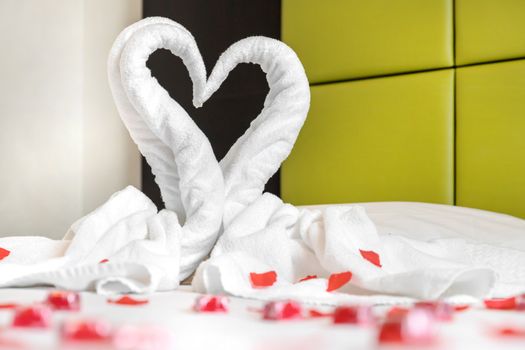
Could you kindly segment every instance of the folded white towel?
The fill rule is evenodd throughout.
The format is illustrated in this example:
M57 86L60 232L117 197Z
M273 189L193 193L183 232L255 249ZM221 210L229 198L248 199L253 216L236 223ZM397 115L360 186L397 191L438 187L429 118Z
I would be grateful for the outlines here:
M344 302L392 303L407 302L408 298L425 299L448 298L455 301L470 302L491 296L502 297L525 292L525 245L517 246L513 249L497 245L460 237L435 239L429 241L412 239L401 235L378 235L375 226L362 207L348 205L326 206L318 209L298 208L283 203L274 195L264 194L238 216L225 229L210 258L199 266L193 284L196 291L228 294L258 299L297 299L313 303L332 304ZM278 279L274 285L266 288L253 288L250 278L250 273L262 273L275 270ZM351 281L336 291L327 292L329 275L348 271L352 273ZM298 282L302 278L313 275L319 278ZM371 252L377 254L377 260L370 256ZM521 229L525 229L525 223L521 223Z
M101 293L132 292L143 293L161 289L172 289L177 287L179 282L180 238L182 231L176 215L172 211L165 210L158 212L154 204L140 191L132 187L128 187L112 196L105 204L72 225L63 240L52 240L41 237L8 237L0 239L0 247L10 253L0 261L0 287L15 286L27 286L45 284L75 290L96 290Z
M293 50L280 41L264 37L248 37L233 44L219 57L205 86L203 91L198 90L194 92L196 99L196 106L202 105L220 86L234 68L241 63L251 63L259 65L266 74L269 90L262 111L252 122L247 130L234 144L220 163L224 176L226 198L223 222L228 223L240 212L260 196L268 179L277 171L283 160L287 158L304 123L310 104L310 92L307 78L301 63Z

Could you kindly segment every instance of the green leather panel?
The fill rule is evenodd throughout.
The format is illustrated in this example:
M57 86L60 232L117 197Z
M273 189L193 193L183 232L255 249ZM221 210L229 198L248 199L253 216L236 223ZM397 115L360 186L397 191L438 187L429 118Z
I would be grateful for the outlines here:
M456 64L460 65L519 57L525 57L525 0L456 0Z
M377 201L418 201L453 204L453 137L454 133L453 108L453 70L439 71L316 86L311 88L312 98L310 113L290 156L281 167L281 194L284 200L296 204L308 204Z
M461 68L457 70L457 201L457 205L486 209L525 217L525 60L491 64Z
M297 0L282 0L282 40L291 46L302 60L310 82L314 83L435 68L452 66L453 62L453 29L452 0Z

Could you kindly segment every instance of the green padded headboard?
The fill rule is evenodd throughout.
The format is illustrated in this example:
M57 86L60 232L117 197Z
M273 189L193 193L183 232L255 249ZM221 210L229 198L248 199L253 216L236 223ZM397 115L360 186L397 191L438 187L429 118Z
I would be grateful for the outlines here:
M379 201L416 201L459 205L484 209L525 217L525 0L282 0L282 39L298 53L311 83L312 100L310 112L292 153L281 169L281 192L283 199L294 204L310 204Z

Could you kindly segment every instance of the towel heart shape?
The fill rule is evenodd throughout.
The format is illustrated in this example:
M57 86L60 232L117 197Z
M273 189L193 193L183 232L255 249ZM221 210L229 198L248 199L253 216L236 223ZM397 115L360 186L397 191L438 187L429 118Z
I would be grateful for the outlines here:
M309 85L303 68L294 51L280 41L264 37L249 37L233 44L220 56L208 79L201 54L191 33L179 24L166 18L152 17L138 22L125 29L117 38L111 50L108 62L108 72L111 89L120 115L130 134L151 167L167 208L176 212L182 225L181 244L181 277L187 275L203 257L208 254L216 240L221 224L227 225L234 217L261 194L268 179L273 175L290 152L307 115L310 101ZM151 53L162 48L181 58L193 83L193 103L198 108L209 99L236 66L241 63L252 63L260 65L266 76L270 89L261 112L246 131L234 144L219 164L206 137L186 112L151 75L146 63Z
M310 97L308 82L302 66L294 51L280 41L264 37L249 37L232 44L219 58L208 79L202 57L193 36L181 25L164 18L149 18L136 27L120 58L121 78L128 97L137 110L147 119L146 124L151 118L164 119L161 112L162 106L153 103L154 95L163 95L157 101L169 102L173 107L173 114L188 115L179 104L170 98L165 91L150 74L146 62L151 53L160 48L168 49L176 56L181 58L187 69L193 84L193 102L196 107L202 106L219 88L230 72L240 63L252 63L260 65L266 76L270 88L262 110L243 135L234 144L220 163L224 179L226 203L225 218L230 218L261 194L266 182L276 171L291 150L308 112ZM153 131L159 138L163 140L162 130Z

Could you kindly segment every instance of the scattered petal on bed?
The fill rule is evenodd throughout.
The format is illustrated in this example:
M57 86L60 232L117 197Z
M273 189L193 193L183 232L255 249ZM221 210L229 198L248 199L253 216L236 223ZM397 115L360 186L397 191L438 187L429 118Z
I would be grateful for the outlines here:
M314 318L331 317L332 315L333 314L328 312L324 312L314 309L309 309L308 312L310 318Z
M5 258L10 255L11 252L8 250L0 247L0 260L1 260Z
M352 277L352 273L350 271L346 271L346 272L331 274L328 281L328 285L327 290L328 292L336 290L340 288L350 281Z
M51 326L52 316L52 311L47 305L39 304L18 308L16 310L12 322L12 327L39 328L47 328Z
M380 257L377 253L373 251L369 251L359 250L361 254L362 257L378 267L382 267L380 260Z
M490 299L484 300L484 305L485 303L486 308L490 309L507 310L511 310L516 308L516 299L515 297L511 297L509 298L500 298Z
M317 275L306 275L308 276L304 277L298 281L298 283L301 282L307 281L307 280L319 278L318 277Z
M0 309L12 309L16 308L20 306L20 304L14 303L0 303Z
M108 300L108 303L123 305L135 306L147 304L149 301L145 299L141 300L135 299L131 297L126 295L127 296L123 296L118 299L114 300Z
M251 272L250 275L250 280L253 288L262 288L272 286L275 282L277 278L277 275L275 271L267 271L269 272L261 273L257 273Z
M101 320L89 319L87 320L67 320L62 324L61 331L62 340L71 341L88 341L88 342L109 340L112 332L112 326L107 321Z
M501 327L497 329L496 330L496 335L506 337L514 337L525 338L525 328L520 328L508 326L506 327Z
M99 261L100 264L109 262L109 260L107 259L103 259Z
M376 324L374 315L370 306L364 305L358 305L354 306L339 306L334 310L333 315L333 324L353 324L361 326L370 326Z
M413 308L402 314L389 314L381 326L378 335L378 339L380 343L401 343L407 345L413 345L424 346L436 343L436 329L435 320L431 313L427 310L419 308Z
M273 301L266 304L263 311L263 318L266 320L271 320L275 321L284 320L288 320L302 318L302 308L300 304L296 302L292 301Z
M55 290L57 291L52 291L48 294L47 298L46 303L50 306L55 310L79 311L81 302L79 293L70 291L65 291Z
M197 312L206 312L211 313L216 312L220 312L224 313L229 311L229 301L227 297L223 296L204 295L198 297L195 302L193 309Z
M456 305L454 306L454 310L457 312L465 311L470 308L470 305L466 305L466 304L464 305Z

